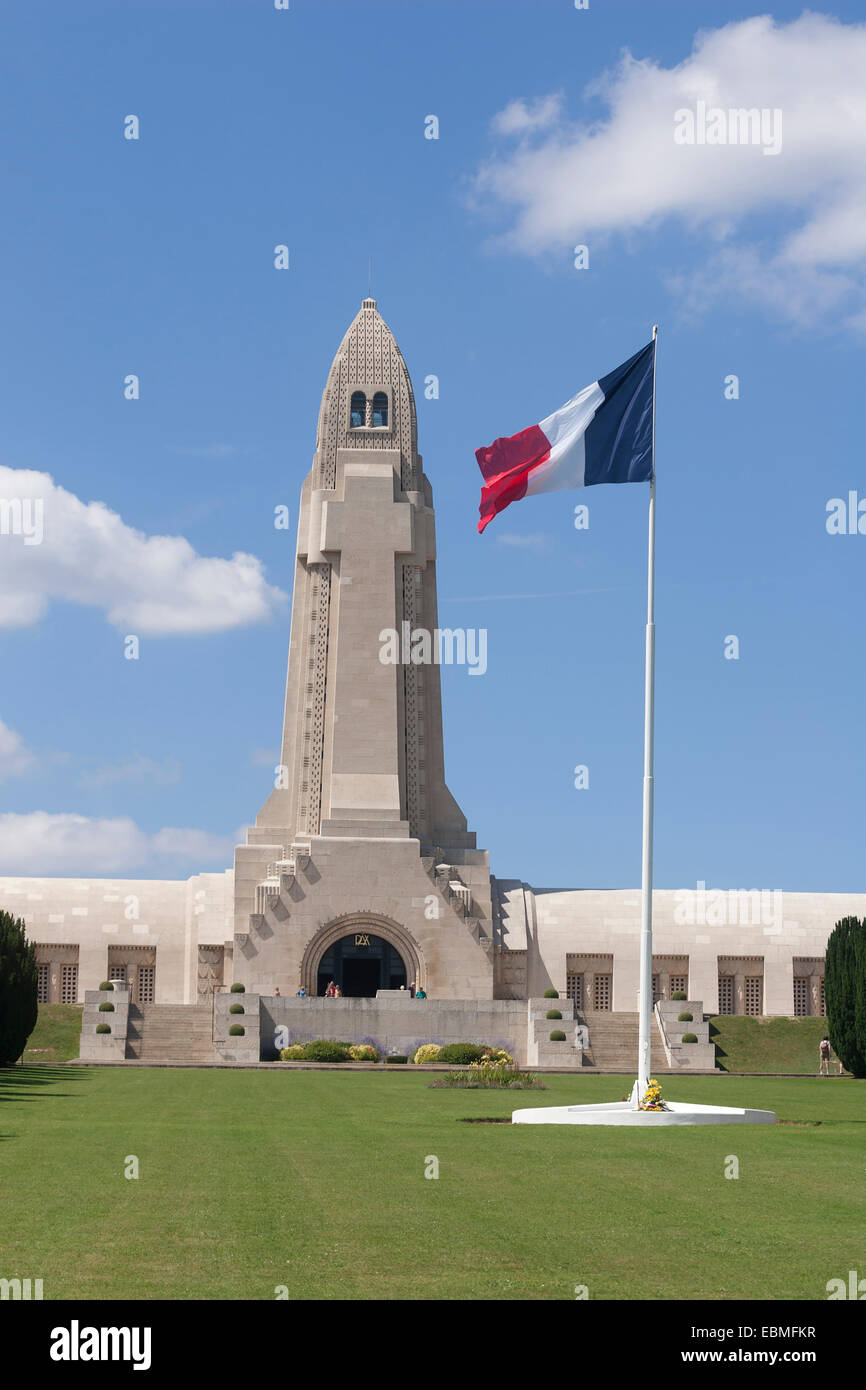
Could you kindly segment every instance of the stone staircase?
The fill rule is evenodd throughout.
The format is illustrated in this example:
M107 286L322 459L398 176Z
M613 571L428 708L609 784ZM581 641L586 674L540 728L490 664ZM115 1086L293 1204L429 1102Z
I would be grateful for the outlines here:
M212 1005L148 1005L130 1005L126 1049L126 1059L150 1062L170 1061L183 1062L205 1062L218 1060L214 1051L212 1039Z
M598 1071L637 1074L639 1023L639 1013L583 1011L581 1017L588 1027L590 1047L584 1053L584 1066ZM657 1021L653 1015L651 1039L651 1071L669 1071L668 1065Z

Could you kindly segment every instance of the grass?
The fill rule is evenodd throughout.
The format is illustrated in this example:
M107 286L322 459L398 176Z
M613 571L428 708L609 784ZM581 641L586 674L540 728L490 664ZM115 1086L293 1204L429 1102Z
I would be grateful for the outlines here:
M775 1017L717 1016L710 1019L710 1040L716 1044L716 1060L719 1067L730 1073L798 1073L808 1076L816 1076L819 1068L819 1042L825 1036L828 1025L825 1017Z
M276 1286L286 1285L291 1299L569 1300L583 1283L593 1299L824 1299L826 1280L866 1267L863 1170L864 1084L850 1080L683 1077L665 1083L673 1098L773 1108L788 1125L657 1131L457 1123L460 1118L507 1117L515 1106L618 1099L627 1091L627 1078L548 1076L545 1093L430 1090L427 1076L396 1070L357 1073L19 1067L0 1072L0 1181L5 1200L0 1242L0 1277L43 1277L46 1299L274 1299ZM123 1177L129 1155L140 1160L138 1180ZM738 1180L723 1177L731 1154L740 1159ZM439 1160L439 1180L424 1179L431 1155Z
M77 1058L79 1054L82 1012L82 1005L40 1004L38 1008L38 1022L28 1041L24 1056L24 1062L62 1062Z

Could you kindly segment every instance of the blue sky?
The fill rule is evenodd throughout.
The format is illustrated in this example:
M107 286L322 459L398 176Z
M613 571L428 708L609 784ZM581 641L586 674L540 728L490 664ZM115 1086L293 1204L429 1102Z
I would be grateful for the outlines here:
M537 421L637 350L658 321L656 884L863 892L863 535L827 535L826 502L866 488L862 443L864 139L863 97L840 55L861 53L857 6L843 4L806 32L799 5L775 4L771 20L741 27L762 10L729 3L700 5L703 62L721 102L783 110L782 151L691 149L687 174L665 132L688 76L696 29L693 4L515 3L362 4L144 3L7 7L2 22L3 342L0 468L50 474L62 494L64 530L25 552L19 536L0 536L6 611L0 606L0 872L173 876L228 866L236 829L252 820L270 790L283 709L291 583L298 492L311 463L319 401L333 352L371 284L415 379L421 449L436 501L441 624L488 629L488 673L443 668L447 778L498 875L549 887L625 887L639 884L647 489L643 486L555 494L514 505L478 538L476 447ZM192 550L159 555L146 537L181 536ZM123 521L104 525L73 501L102 504ZM140 660L124 660L123 637L140 632ZM574 530L573 507L589 502L590 529ZM290 506L291 531L274 530L273 508ZM123 399L126 374L140 375L141 399ZM290 246L290 270L273 269L277 243ZM128 113L141 120L139 141L122 138ZM589 269L573 268L575 244L589 245ZM574 790L574 765L589 767L589 789ZM423 378L439 376L439 400L424 399ZM739 637L740 660L724 659L727 635ZM727 375L739 377L739 400L724 399ZM427 115L439 117L439 139L423 138ZM639 148L655 116L664 137Z

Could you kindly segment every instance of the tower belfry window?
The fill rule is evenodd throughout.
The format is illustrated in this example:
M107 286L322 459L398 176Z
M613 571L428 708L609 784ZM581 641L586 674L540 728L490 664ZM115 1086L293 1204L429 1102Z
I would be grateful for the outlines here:
M372 423L374 427L387 427L388 423L388 398L386 393L381 391L375 393L373 397L372 410Z
M365 392L360 391L356 391L351 395L350 412L350 428L363 428L366 423L366 410L367 404Z

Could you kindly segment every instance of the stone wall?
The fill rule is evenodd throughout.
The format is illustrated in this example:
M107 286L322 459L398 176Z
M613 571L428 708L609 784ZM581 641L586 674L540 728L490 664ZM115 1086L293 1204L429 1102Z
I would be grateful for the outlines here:
M522 1066L526 1061L527 1031L527 1006L525 1001L485 1000L451 1000L399 998L357 999L291 998L270 996L260 999L261 1037L261 1056L264 1061L276 1058L277 1029L285 1028L287 1043L325 1039L371 1043L381 1051L410 1055L423 1043L471 1042L505 1047ZM226 996L243 1000L250 996Z

